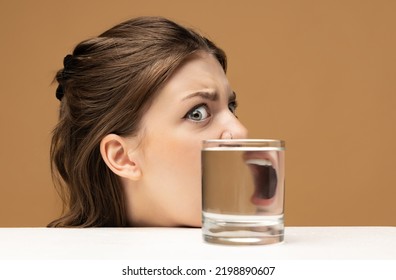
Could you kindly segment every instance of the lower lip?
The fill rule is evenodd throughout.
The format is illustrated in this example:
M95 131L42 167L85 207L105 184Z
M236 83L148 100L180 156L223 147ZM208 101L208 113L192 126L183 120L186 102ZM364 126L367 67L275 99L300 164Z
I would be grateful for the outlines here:
M275 199L276 196L272 197L274 198L266 199L261 198L255 193L254 193L251 198L251 201L254 205L259 206L268 206L274 203Z

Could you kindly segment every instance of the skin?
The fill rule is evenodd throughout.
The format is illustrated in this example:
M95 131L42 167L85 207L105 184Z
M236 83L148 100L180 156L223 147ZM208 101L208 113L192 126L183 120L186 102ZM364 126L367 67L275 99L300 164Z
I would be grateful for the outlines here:
M130 224L134 226L186 226L197 227L201 226L201 158L202 139L212 139L247 138L247 130L240 122L235 115L236 103L236 97L221 66L213 55L203 52L199 52L186 60L171 77L160 91L143 118L139 135L127 139L114 135L109 135L102 141L101 150L109 167L121 177L127 201L127 216Z

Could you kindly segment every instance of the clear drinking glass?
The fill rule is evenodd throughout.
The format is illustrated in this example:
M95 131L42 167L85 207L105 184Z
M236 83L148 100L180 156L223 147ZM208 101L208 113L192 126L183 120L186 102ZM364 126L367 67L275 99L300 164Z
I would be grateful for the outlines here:
M202 229L204 240L211 243L230 244L270 244L284 241L284 224L283 217L284 213L285 149L284 141L267 139L235 139L227 140L218 139L203 141L202 158L202 216L203 222Z

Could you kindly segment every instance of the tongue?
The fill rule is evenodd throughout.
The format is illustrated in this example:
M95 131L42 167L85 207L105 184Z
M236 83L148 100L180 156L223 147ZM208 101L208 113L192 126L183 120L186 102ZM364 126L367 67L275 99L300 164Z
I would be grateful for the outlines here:
M275 195L277 183L277 179L276 170L271 166L266 165L266 166L259 165L255 165L256 171L258 172L254 172L254 180L256 188L256 193L260 198L265 199L270 199Z

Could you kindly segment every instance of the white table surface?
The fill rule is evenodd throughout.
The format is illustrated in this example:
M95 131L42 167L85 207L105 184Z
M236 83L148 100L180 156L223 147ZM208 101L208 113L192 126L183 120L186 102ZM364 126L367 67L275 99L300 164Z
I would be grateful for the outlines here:
M156 259L179 260L236 260L240 259L305 260L313 259L318 260L346 260L350 259L357 260L396 260L396 227L285 227L285 242L273 245L238 246L216 245L205 243L201 235L201 229L191 228L99 228L77 229L29 228L0 228L0 260L25 260L34 259L43 260L47 259L56 260L84 260L88 259L97 260L152 260Z

